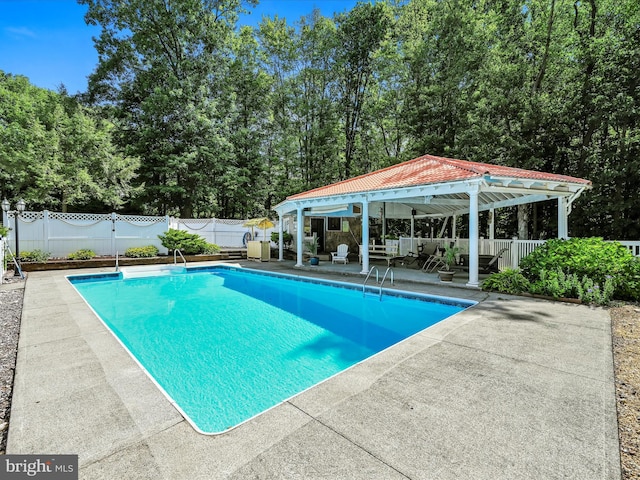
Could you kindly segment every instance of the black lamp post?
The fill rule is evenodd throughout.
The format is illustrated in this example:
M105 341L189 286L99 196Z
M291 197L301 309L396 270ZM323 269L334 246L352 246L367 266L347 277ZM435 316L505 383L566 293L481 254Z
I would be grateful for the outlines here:
M10 205L9 201L5 198L1 203L2 209L7 215L7 217L12 214L14 215L15 231L15 240L16 238L15 247L16 249L14 257L14 276L21 276L18 262L19 254L19 216L24 212L25 208L25 201L22 199L18 200L16 206L16 210L10 212Z

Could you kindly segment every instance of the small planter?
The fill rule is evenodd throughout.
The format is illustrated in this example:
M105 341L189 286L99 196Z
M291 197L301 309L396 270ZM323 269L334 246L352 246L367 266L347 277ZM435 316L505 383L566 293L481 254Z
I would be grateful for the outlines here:
M317 256L314 256L310 257L310 265L314 266L318 266L319 264L319 258Z
M454 277L455 271L451 270L439 270L438 272L441 282L452 282Z

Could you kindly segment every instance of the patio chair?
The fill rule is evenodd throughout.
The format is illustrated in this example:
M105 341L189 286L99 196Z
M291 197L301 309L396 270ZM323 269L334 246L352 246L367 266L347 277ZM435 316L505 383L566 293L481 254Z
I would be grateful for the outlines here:
M414 267L420 269L422 269L425 265L437 251L438 244L433 242L429 242L418 245L417 252L418 253L410 251L403 257L394 259L394 265L398 263L403 266L410 267Z
M344 244L340 244L337 248L337 252L331 252L332 260L332 264L337 262L341 262L345 264L349 262L348 259L348 245Z
M478 268L480 273L499 273L498 261L501 257L504 252L508 250L508 247L506 247L497 252L493 257L486 261L481 257L480 259Z
M433 253L425 260L422 266L422 270L425 272L432 273L436 271L436 270L445 266L444 258L436 253L439 245L435 244L435 248Z

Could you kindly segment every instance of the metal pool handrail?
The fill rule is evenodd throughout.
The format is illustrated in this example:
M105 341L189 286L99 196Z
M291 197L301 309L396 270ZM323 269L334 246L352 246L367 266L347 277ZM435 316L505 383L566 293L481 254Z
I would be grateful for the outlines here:
M374 269L375 269L376 273L376 283L380 282L379 281L379 271L377 267L376 266L372 266L369 271L363 283L362 290L363 294L363 298L365 294L365 288L366 284Z
M177 254L179 254L183 261L184 265L185 268L187 264L187 263L185 258L182 253L179 249L175 249L174 252L174 265L178 264L177 263Z
M386 278L388 273L390 272L391 273L390 278L390 282L392 286L394 283L394 275L393 270L389 267L388 267L384 275L381 284L380 282L379 295L379 299L381 302L382 292L382 287Z

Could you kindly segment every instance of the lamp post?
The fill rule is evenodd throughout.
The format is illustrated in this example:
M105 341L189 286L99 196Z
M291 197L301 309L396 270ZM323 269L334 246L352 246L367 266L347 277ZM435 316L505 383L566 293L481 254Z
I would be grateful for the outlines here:
M15 245L14 266L15 264L14 272L14 276L21 276L19 266L18 260L19 256L19 216L24 212L25 208L25 201L22 199L18 200L16 206L16 210L12 211L10 209L10 205L9 201L5 198L1 203L2 209L7 215L7 217L12 214L14 215L15 230Z

